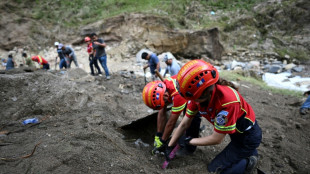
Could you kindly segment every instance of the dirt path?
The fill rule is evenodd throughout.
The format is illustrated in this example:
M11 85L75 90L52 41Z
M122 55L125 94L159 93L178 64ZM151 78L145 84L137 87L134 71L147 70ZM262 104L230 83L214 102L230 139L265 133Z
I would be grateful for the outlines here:
M206 173L206 166L225 146L230 141L227 136L223 145L207 147L199 147L194 155L183 158L176 158L170 165L167 170L163 171L160 166L165 159L161 156L151 156L150 152L155 128L155 121L156 115L143 104L141 94L144 84L144 78L128 71L114 73L111 80L107 81L102 77L93 77L79 69L73 69L67 73L38 71L30 73L24 73L0 74L0 163L1 173ZM263 142L259 148L260 158L259 168L268 173L309 173L310 133L306 130L310 126L309 115L301 117L298 111L301 101L296 98L275 94L262 90L255 86L242 81L240 92L253 107L256 113L258 122L263 129ZM33 117L38 117L41 123L34 125L21 125L22 120ZM212 130L211 125L204 119L202 123L206 127L201 136L208 135ZM145 143L151 145L146 147L142 144L135 145L136 140L140 138ZM32 153L36 143L40 143L32 156L25 158L19 158ZM119 127L130 124L128 129L124 130Z

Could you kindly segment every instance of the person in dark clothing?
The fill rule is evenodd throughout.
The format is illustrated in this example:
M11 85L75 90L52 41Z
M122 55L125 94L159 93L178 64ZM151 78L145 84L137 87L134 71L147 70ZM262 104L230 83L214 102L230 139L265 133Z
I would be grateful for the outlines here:
M60 59L59 65L59 69L63 69L63 68L67 69L67 65L66 60L61 48L59 48L59 44L61 43L55 42L55 44L54 44L56 48L58 55L58 56ZM55 66L56 68L56 65Z
M96 33L92 33L91 36L91 37L93 41L92 45L94 50L94 59L97 60L98 58L104 70L106 75L106 79L109 80L110 78L109 69L108 71L107 62L107 57L105 49L106 45L106 44L103 39L99 38L98 37Z
M16 63L13 59L13 56L11 54L7 56L9 57L8 58L6 64L6 70L14 69L15 65L16 67Z

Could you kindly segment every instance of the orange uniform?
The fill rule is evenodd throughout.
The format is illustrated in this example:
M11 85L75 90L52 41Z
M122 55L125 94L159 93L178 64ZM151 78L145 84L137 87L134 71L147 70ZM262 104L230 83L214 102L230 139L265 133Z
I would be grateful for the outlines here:
M208 121L214 125L214 130L219 133L232 134L237 132L241 133L250 129L254 125L255 121L255 114L252 108L243 98L239 93L239 92L232 88L227 86L215 85L215 87L210 101L208 106L204 106L192 100L188 101L188 105L186 113L186 116L190 118L191 117L195 116L198 111L201 116L205 117Z
M166 90L168 91L169 95L169 97L168 102L173 104L172 108L171 110L172 114L178 114L182 112L185 108L186 104L186 100L179 94L177 89L176 86L176 74L175 76L169 77L164 80L165 86L166 84Z

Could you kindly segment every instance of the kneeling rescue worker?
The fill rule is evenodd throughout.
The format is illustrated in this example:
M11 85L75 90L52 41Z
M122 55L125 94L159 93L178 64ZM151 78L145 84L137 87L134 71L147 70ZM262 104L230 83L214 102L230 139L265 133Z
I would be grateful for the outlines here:
M165 79L163 82L159 81L154 81L149 83L145 86L142 94L144 103L149 107L155 110L159 110L157 118L157 131L154 142L154 148L151 153L154 154L165 151L166 143L172 132L179 117L179 116L186 107L186 100L182 97L181 97L176 88L176 75ZM186 130L186 136L197 137L199 136L199 131L201 119L199 115L197 115L192 122L191 126ZM189 145L184 147L184 151L189 152L187 153L192 153L196 150L196 146ZM168 120L166 115L167 109L167 105L172 103L172 107L170 116Z
M46 70L50 69L49 64L42 56L38 55L36 56L32 56L31 60L32 58L32 62L33 61L37 62L40 66L41 69L46 69Z
M232 141L226 146L224 150L215 157L208 166L208 171L211 172L225 174L229 173L234 174L252 173L256 167L258 159L258 154L257 149L260 144L262 137L262 132L255 118L255 114L252 108L240 94L232 83L222 79L219 79L219 75L217 69L209 63L201 60L192 60L184 65L179 72L177 76L177 86L182 96L188 100L186 114L174 133L165 151L166 159L170 161L169 156L178 139L190 124L195 114L199 112L201 116L206 118L214 127L213 133L209 136L197 138L189 137L185 137L185 144L200 146L204 146L220 144L223 140L227 133Z

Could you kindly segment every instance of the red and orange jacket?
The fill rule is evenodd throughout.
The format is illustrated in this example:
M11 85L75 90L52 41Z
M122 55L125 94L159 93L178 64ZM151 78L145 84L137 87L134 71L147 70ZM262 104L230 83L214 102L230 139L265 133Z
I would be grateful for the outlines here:
M186 100L179 94L177 89L176 86L176 75L174 75L174 76L166 78L164 81L167 90L169 94L169 97L168 102L173 104L171 111L172 114L178 114L182 112L185 109L186 105Z
M199 112L201 116L206 118L208 121L214 125L214 131L219 132L217 133L232 134L237 132L242 133L250 129L255 123L255 114L252 108L244 99L239 93L239 92L232 88L227 86L218 85L216 84L210 101L208 106L201 106L203 105L192 100L188 101L188 104L186 112L186 116L190 118L197 114Z
M35 56L34 57L33 55L32 60L37 62L37 64L38 62L40 66L41 65L48 64L48 63L44 58L39 55Z

